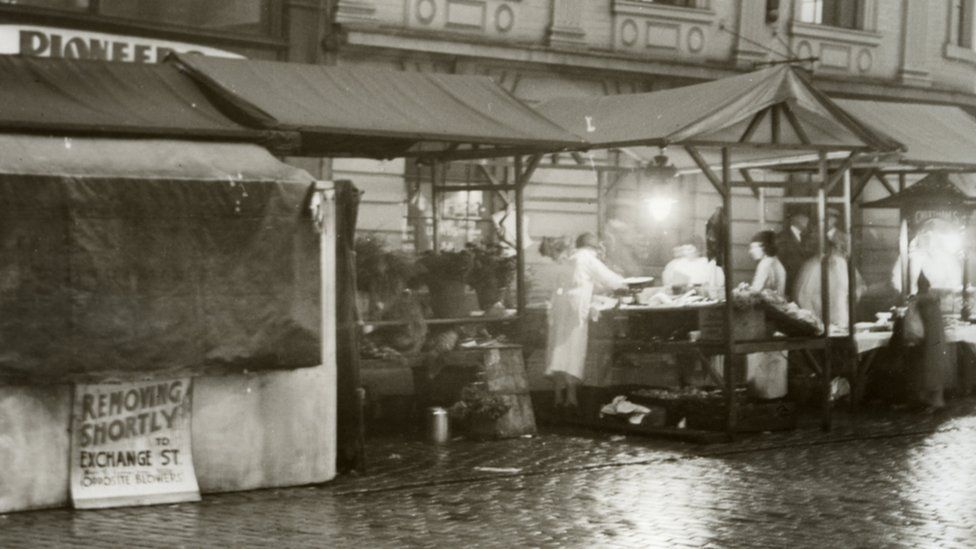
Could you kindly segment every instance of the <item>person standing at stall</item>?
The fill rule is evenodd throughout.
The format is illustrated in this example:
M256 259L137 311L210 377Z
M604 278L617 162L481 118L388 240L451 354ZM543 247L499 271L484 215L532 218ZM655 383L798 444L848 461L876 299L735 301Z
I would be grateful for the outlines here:
M831 324L845 330L849 327L848 297L851 290L849 286L846 235L837 231L827 242L828 257L829 308ZM820 256L814 256L806 261L796 281L795 298L797 305L816 314L818 318L823 319L821 288L822 278ZM864 291L865 286L859 273L855 270L856 287L854 289L856 302Z
M810 255L808 240L809 217L805 213L795 212L789 216L787 226L777 235L776 240L777 254L786 271L786 286L789 298L795 300L797 291L796 280L805 262Z
M623 277L609 269L598 257L600 244L595 234L583 233L576 239L576 249L563 265L557 277L557 284L550 303L548 323L546 366L546 376L552 378L554 385L554 405L578 407L577 387L583 378L587 346L591 298L596 289L622 289L626 287Z
M758 262L752 282L750 286L753 291L759 292L763 290L773 290L784 296L786 295L786 282L787 276L785 268L777 257L776 237L773 231L765 230L755 234L750 243L749 253L753 260Z
M914 304L921 319L924 333L920 344L909 352L909 363L911 367L909 377L910 395L917 404L926 407L927 413L941 410L945 405L943 393L945 376L949 368L948 345L943 320L939 294L930 291L931 285L924 273L917 278L918 292L914 298Z

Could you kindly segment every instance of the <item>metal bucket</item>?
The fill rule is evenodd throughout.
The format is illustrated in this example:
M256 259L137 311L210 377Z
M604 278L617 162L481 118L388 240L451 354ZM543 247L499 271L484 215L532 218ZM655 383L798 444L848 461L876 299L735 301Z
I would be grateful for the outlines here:
M447 442L450 439L448 416L447 410L441 407L432 407L427 409L427 437L429 442L438 444Z

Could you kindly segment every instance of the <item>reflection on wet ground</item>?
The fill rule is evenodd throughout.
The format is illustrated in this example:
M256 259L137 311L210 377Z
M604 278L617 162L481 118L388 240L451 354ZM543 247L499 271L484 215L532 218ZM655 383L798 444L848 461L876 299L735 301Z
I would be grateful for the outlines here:
M534 438L482 443L456 441L440 448L404 438L375 440L370 443L371 473L320 486L208 496L199 504L79 512L56 510L0 516L0 546L223 546L450 547L454 546L673 547L875 547L880 546L973 547L976 543L976 401L957 401L951 414L939 418L886 411L839 418L837 428L828 434L807 426L791 433L759 435L727 444L706 446L572 431L549 432Z

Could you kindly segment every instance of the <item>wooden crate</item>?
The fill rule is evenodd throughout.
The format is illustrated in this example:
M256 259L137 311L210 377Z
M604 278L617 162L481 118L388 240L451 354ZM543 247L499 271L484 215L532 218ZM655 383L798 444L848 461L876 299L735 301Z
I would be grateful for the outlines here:
M767 330L765 314L761 308L751 308L749 309L734 309L733 314L732 330L735 340L739 341L763 339L767 337ZM724 320L725 312L724 307L711 307L698 310L699 328L702 340L717 341L724 339Z

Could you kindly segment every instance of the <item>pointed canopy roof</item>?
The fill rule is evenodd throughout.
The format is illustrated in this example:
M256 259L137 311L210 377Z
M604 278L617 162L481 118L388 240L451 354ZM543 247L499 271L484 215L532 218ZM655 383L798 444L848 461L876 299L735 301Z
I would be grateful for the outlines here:
M841 109L813 86L801 71L788 65L781 65L749 73L695 85L647 93L578 98L557 98L544 102L536 108L548 118L585 139L594 148L638 146L690 145L779 150L782 157L784 150L869 150L886 151L899 149L901 144L885 135L872 130Z
M903 210L933 208L963 209L967 210L976 209L976 201L960 189L959 185L963 183L963 175L945 171L931 173L918 182L891 196L875 201L862 204L861 208L890 208Z

